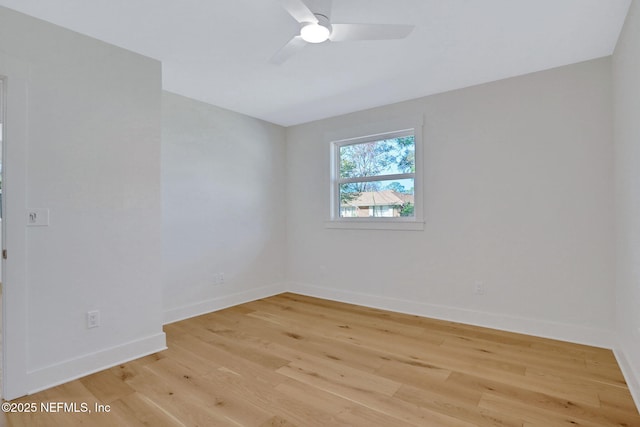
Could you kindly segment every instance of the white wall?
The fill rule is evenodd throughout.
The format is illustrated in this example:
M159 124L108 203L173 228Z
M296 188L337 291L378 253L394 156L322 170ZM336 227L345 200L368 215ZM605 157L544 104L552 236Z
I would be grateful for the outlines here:
M163 97L162 154L164 321L169 322L283 291L285 216L285 142L284 129L278 126L174 94L164 92ZM224 285L215 285L218 273L224 273Z
M379 307L599 345L613 346L610 333L614 325L614 259L613 164L610 60L605 58L288 128L287 135L287 222L287 275L294 291ZM425 230L417 231L336 230L323 227L329 211L329 146L324 133L400 116L424 114L424 162ZM474 282L484 281L486 294L473 295Z
M640 205L640 5L637 0L632 4L613 57L615 159L616 219L617 241L616 252L617 262L616 269L617 277L616 300L617 328L620 344L617 354L637 403L640 408Z
M24 64L24 71L9 76L8 90L17 89L11 84L24 79L28 90L26 111L28 140L7 140L7 144L20 144L26 156L26 169L18 172L9 155L6 159L6 170L23 173L24 182L7 180L7 204L19 199L18 193L27 196L22 206L12 206L25 214L27 208L50 208L50 227L26 227L17 220L7 224L9 233L22 236L27 246L23 254L9 246L9 266L23 258L26 263L25 282L5 283L6 287L22 292L26 299L18 317L10 319L17 326L26 326L25 334L21 338L26 350L26 382L19 385L29 392L163 348L166 343L162 332L160 154L161 66L156 61L0 7L0 71L10 60ZM87 310L101 310L100 328L86 329ZM15 330L8 322L6 333L11 334ZM7 106L11 114L16 104ZM7 126L23 126L14 122Z

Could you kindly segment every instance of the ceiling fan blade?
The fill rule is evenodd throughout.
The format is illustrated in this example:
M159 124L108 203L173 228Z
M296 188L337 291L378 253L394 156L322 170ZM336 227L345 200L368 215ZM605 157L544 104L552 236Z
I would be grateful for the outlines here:
M382 24L332 24L332 31L329 40L334 41L375 40L400 39L407 37L413 30L416 26L410 25Z
M305 3L301 0L281 0L281 4L285 9L294 19L300 23L318 23L318 19L316 18L314 14Z
M270 58L269 62L277 65L281 64L300 50L307 44L302 38L301 36L295 36L285 45L277 52Z

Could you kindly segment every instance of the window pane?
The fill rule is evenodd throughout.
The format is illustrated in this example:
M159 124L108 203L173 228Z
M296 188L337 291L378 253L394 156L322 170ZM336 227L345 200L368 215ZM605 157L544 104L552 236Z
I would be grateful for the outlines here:
M357 182L340 185L340 217L344 218L361 217L414 217L414 179L404 179L400 180L388 180L369 182Z
M409 136L341 146L340 151L340 178L366 177L392 174L415 173L415 145L414 136Z

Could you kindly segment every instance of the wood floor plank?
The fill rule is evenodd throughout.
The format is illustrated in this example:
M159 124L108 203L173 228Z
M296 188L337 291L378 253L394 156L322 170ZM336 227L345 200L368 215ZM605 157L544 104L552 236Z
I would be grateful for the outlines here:
M303 416L297 416L303 426L314 425L319 420L318 426L323 427L329 425L344 425L370 427L380 425L407 427L413 425L377 411L371 411L355 402L316 388L309 388L303 383L293 380L286 380L275 388L290 402L296 402L296 406ZM315 416L310 417L307 412L309 408L322 412L331 411L331 415L323 420Z
M459 354L465 354L475 358L479 357L483 360L492 363L498 362L503 363L502 368L505 368L515 360L514 371L524 370L525 365L534 366L537 371L544 372L550 375L570 373L571 377L581 377L590 382L594 381L615 386L627 387L617 365L601 365L596 368L590 368L586 361L587 356L584 351L580 351L584 356L576 356L576 352L570 352L571 346L565 355L560 352L556 344L552 350L541 350L532 345L531 349L514 348L498 343L494 343L470 339L463 341L454 338L445 340L442 346L455 349Z
M279 416L274 416L274 417L268 420L260 426L263 427L297 427L297 425L292 423L289 421Z
M249 405L262 408L267 408L295 424L303 426L319 426L334 425L336 409L333 405L329 406L310 407L285 395L280 387L287 379L283 377L283 382L274 383L253 381L249 378L240 376L235 372L222 369L207 375L207 379L224 386L226 390Z
M537 425L568 426L583 426L587 427L606 426L624 426L631 427L640 425L640 416L618 411L611 411L556 399L541 395L535 400L524 400L516 396L510 396L498 393L489 392L484 394L479 406L483 408L489 408L495 411L515 411L527 422Z
M359 387L350 382L343 382L339 379L320 375L313 368L295 367L286 366L277 370L282 374L309 386L325 391L345 399L353 401L366 408L392 417L396 417L402 421L418 426L432 425L437 426L464 426L469 427L474 425L438 412L422 408L417 405L387 396L386 394Z
M204 317L195 319L192 323L189 328L182 328L182 332L176 337L176 341L186 336L192 336L226 351L233 356L253 361L268 369L276 369L286 364L287 360L281 358L273 354L266 348L269 343L259 338L252 340L244 340L240 341L236 338L241 333L243 325L236 325L230 328L223 325L217 322L212 325Z
M101 403L110 403L115 400L121 399L134 392L134 390L121 380L110 370L105 370L82 378L80 381Z
M220 383L199 375L185 366L168 359L146 367L151 371L183 394L188 394L192 402L199 406L211 409L215 409L215 413L227 420L232 424L243 425L260 425L271 417L267 408L260 408L251 404L247 404L246 399L235 395L227 388L225 383Z
M250 347L266 348L268 352L282 359L291 360L305 354L332 360L338 360L342 363L373 372L380 367L384 360L389 360L388 353L364 349L353 342L333 339L325 332L316 332L302 324L295 322L281 329L273 328L265 328L264 323L254 318L245 319L230 314L225 317L227 329L218 331L219 339L225 339L236 344L243 343Z
M113 412L121 421L120 425L125 425L134 427L141 426L176 427L185 427L185 424L170 414L165 407L159 405L152 400L150 396L138 393L134 393L123 400L117 400L112 403Z
M401 384L389 379L352 368L341 364L337 362L325 361L321 359L311 360L310 359L293 361L288 365L278 369L277 372L290 377L292 372L301 373L317 378L322 381L329 383L336 383L355 390L366 390L375 393L391 396L398 390Z
M162 411L154 410L152 415L170 424L178 423L179 425L192 426L218 425L223 426L237 426L238 424L229 419L222 413L218 413L215 409L216 404L210 405L203 404L201 399L192 395L192 391L182 383L159 376L149 369L146 373L129 381L130 385L137 390L137 394L144 397L143 404L152 410L158 408ZM123 404L129 404L129 399L123 399ZM147 423L146 417L142 419Z
M625 412L634 413L636 406L632 397L626 388L603 387L598 391L601 407L618 409Z
M455 395L449 394L450 389L445 392L438 393L437 390L431 389L431 390L404 385L395 395L395 397L409 403L435 411L449 415L453 418L463 420L477 426L521 427L522 422L518 417L507 412L495 411L490 408L479 407L478 404L482 395L478 393L478 399L468 399L469 391L458 388L461 393Z
M273 316L284 321L291 319L297 319L309 325L312 319L314 325L318 322L332 324L338 327L346 325L357 325L388 333L404 336L421 337L424 332L424 327L396 322L391 318L365 316L354 313L345 312L345 310L327 308L310 305L296 309L286 305L279 305L270 303L270 300L259 300L251 303L251 307L256 307L256 311L247 315L252 316ZM273 306L280 307L280 312L273 312Z
M640 426L640 417L615 358L610 350L342 303L289 293L284 293L165 326L168 349L14 401L39 405L54 402L110 405L109 413L45 412L0 414L0 425L17 426L206 426L289 427L360 426L364 427L451 426L527 426Z
M134 377L142 371L143 367L151 363L153 363L166 357L166 352L152 354L138 359L137 359L115 366L108 370L118 377L121 381L125 381Z

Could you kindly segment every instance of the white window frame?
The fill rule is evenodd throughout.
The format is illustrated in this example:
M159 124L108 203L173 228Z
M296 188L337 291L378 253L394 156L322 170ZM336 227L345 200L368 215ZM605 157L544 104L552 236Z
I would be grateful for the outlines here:
M327 228L360 229L397 230L424 230L423 211L423 165L422 116L385 121L330 133L326 135L330 148L331 167L330 174L330 206L329 219L324 223ZM340 217L340 184L352 182L370 182L388 180L405 179L414 178L414 216L410 217ZM340 178L340 148L344 146L395 138L409 135L414 135L415 151L415 172L368 177L348 178Z

